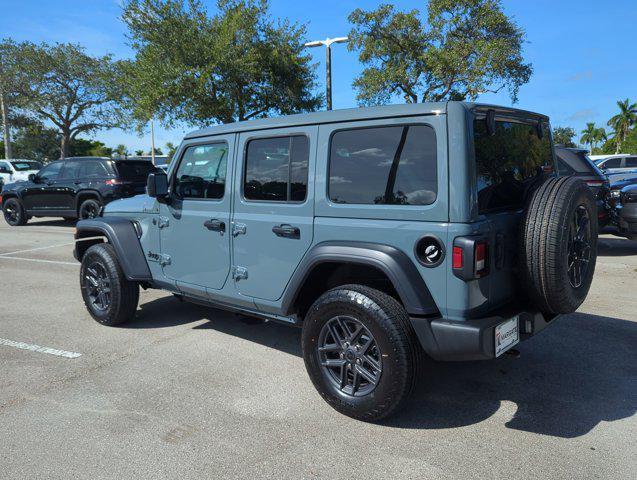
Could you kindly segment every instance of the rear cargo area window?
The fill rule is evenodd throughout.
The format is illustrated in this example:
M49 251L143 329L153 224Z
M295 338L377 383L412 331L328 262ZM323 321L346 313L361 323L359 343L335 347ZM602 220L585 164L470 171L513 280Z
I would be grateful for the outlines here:
M435 133L433 127L422 125L404 125L355 129L336 132L332 137L330 149L329 170L329 198L333 203L350 204L427 205L433 203L437 196L437 166Z
M522 209L527 196L548 171L553 169L553 158L551 142L549 136L550 127L546 122L542 129L545 133L541 138L536 124L519 123L515 121L495 121L495 132L488 132L486 119L477 118L473 124L479 212L484 213L491 211Z

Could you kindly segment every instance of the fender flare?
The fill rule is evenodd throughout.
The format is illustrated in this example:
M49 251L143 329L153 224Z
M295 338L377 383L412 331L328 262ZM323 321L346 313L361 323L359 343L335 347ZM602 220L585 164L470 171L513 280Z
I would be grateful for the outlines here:
M75 211L78 212L81 204L84 200L88 198L92 198L98 200L103 206L104 201L102 196L99 191L91 189L83 189L76 192L74 201L75 205Z
M124 274L129 281L152 281L152 276L133 223L130 219L118 217L109 217L97 219L82 220L77 223L75 237L76 242L74 252L75 257L79 262L87 248L82 246L82 240L98 236L104 236L113 247Z
M294 273L282 298L282 310L284 315L290 315L297 297L310 273L315 267L323 263L331 263L356 264L374 267L383 272L390 280L409 314L419 316L438 314L438 308L414 262L403 251L388 245L364 242L341 241L319 243L309 250Z

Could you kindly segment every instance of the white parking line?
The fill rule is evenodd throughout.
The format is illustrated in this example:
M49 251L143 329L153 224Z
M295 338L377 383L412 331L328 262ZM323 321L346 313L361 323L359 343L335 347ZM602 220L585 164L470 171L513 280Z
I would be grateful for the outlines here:
M17 257L4 256L0 255L0 260L12 260L32 262L41 263L55 264L62 265L67 265L79 267L81 265L77 262L73 262L57 261L52 260L36 259Z
M74 241L69 243L59 244L34 248L26 249L10 252L0 254L0 257L3 256L13 255L16 254L29 252L42 250L61 247L67 246L74 245Z
M33 344L29 344L22 342L18 342L2 338L0 338L0 345L8 346L20 349L59 356L72 359L76 358L81 356L81 354L76 352L71 352L52 348L48 347L44 347Z

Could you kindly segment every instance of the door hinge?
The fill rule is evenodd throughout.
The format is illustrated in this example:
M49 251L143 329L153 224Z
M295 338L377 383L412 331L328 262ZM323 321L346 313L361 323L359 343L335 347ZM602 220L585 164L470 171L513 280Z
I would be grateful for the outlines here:
M161 254L159 260L159 264L163 267L171 264L171 258L169 255L165 254Z
M235 237L239 235L245 235L246 233L247 227L245 224L233 222L232 231L232 235Z
M248 278L248 272L247 268L239 266L234 266L232 269L232 275L233 279L238 281L239 280Z
M158 220L158 228L161 229L162 229L169 226L169 218L164 216L160 216Z

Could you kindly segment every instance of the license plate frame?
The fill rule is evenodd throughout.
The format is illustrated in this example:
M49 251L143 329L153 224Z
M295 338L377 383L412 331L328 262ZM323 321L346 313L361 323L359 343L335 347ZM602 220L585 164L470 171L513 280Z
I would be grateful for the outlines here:
M494 342L495 356L496 358L500 356L508 350L519 343L520 339L519 317L517 315L497 325L494 330Z

